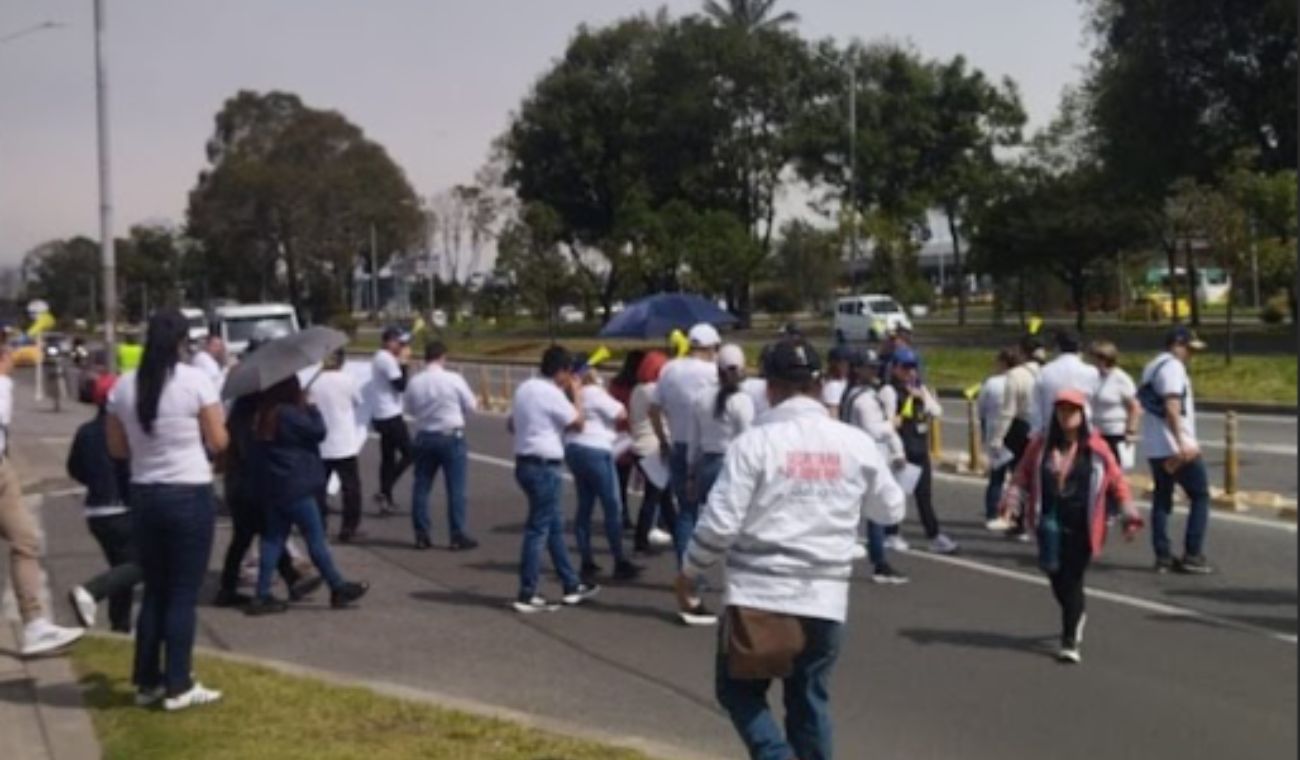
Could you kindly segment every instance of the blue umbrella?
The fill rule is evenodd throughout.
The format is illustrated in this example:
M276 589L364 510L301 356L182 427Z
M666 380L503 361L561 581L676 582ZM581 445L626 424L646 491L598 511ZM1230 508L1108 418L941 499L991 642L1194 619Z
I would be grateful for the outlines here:
M736 318L710 301L697 295L677 293L661 293L635 301L610 320L599 333L600 337L613 337L651 339L665 338L675 329L686 330L698 323L707 323L717 326L728 326L738 322Z

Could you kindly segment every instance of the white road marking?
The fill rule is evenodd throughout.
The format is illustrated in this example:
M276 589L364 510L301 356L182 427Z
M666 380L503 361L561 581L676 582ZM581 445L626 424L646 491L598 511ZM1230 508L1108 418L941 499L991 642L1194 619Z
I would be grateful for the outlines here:
M1137 609L1158 614L1200 620L1236 630L1255 634L1293 645L1297 644L1297 636L1224 618L1192 609L1163 603L1115 592L1096 589L1087 589L1088 596ZM909 555L993 576L1040 586L1048 585L1047 580L1041 576L1003 568L963 558L939 555L916 551ZM474 461L503 468L514 468L515 462L511 460L470 451L469 458ZM564 478L572 480L567 471ZM1296 527L1290 526L1293 532Z

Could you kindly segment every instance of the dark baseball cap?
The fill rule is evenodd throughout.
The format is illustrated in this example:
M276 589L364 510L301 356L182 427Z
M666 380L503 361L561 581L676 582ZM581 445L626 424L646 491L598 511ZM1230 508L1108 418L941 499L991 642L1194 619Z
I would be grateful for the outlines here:
M788 338L772 345L766 357L764 367L764 376L771 380L794 382L804 382L814 378L821 372L821 359L811 344L801 338Z
M835 345L828 351L828 362L851 362L853 356L856 352L852 348L842 345Z
M1178 345L1183 345L1193 351L1200 351L1207 347L1205 342L1199 338L1195 331L1186 326L1180 325L1170 330L1167 334L1166 339L1166 347L1172 347Z
M410 341L410 334L406 331L396 325L386 327L381 334L381 343L387 343L394 340L407 345Z

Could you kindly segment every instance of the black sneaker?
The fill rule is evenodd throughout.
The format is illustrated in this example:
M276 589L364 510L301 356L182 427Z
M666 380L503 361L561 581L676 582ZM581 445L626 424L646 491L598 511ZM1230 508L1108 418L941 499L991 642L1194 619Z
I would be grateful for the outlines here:
M251 603L253 600L251 596L234 591L220 590L216 595L213 602L214 606L222 608L243 607Z
M294 602L301 602L317 590L323 585L324 581L323 577L317 575L308 579L300 581L292 585L289 592L289 601Z
M635 580L642 573L644 568L640 566L624 560L616 564L613 576L616 580L625 581Z
M582 579L587 580L595 577L601 573L604 568L593 562L583 563L579 571L579 574Z
M1174 560L1168 556L1157 556L1154 566L1154 569L1157 574L1166 574L1172 571L1175 566Z
M571 606L575 606L593 597L600 591L601 587L595 584L581 583L578 586L565 592L561 600L564 605Z
M347 544L366 537L366 533L358 529L349 529L345 528L340 530L337 536L337 542L341 544Z
M469 551L475 549L479 546L479 542L473 538L468 536L463 536L452 540L449 547L451 551Z
M419 534L415 536L414 547L417 550L426 550L432 548L432 542L430 537L426 534Z
M905 575L899 572L886 563L883 563L875 567L872 573L871 579L873 583L888 585L900 585L908 583L910 579Z
M1183 574L1200 575L1206 575L1214 573L1214 568L1203 555L1186 555L1180 560L1175 562L1174 569L1178 572Z
M283 600L271 597L253 599L244 609L246 614L252 616L259 616L284 613L288 610L288 604Z
M331 591L331 607L338 609L347 607L353 602L357 601L367 593L369 586L367 582L346 582Z

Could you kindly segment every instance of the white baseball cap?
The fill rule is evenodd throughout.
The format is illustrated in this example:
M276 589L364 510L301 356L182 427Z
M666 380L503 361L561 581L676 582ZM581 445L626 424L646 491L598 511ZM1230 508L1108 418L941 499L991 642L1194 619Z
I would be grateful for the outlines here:
M720 368L727 369L743 369L745 366L745 358L743 350L739 345L733 344L725 344L719 351L717 359L717 363Z
M692 327L688 334L688 339L692 347L701 348L713 348L721 345L721 338L719 333L712 325L705 323L700 323Z

